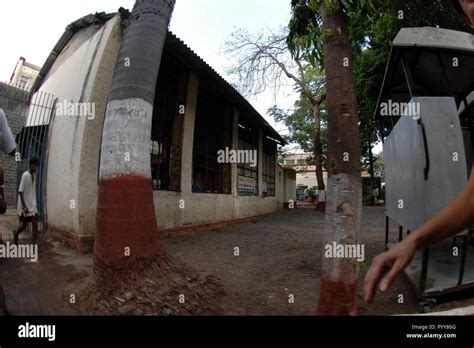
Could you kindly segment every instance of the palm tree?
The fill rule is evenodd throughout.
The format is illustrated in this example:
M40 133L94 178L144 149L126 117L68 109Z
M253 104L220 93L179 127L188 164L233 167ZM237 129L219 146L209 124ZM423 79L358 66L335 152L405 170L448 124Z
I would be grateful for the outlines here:
M160 253L160 245L157 228L150 175L150 144L151 128L155 90L162 53L172 12L175 4L175 0L136 0L128 25L125 30L122 44L118 56L110 89L102 136L99 178L99 188L94 249L95 259L101 264L110 265L126 261L150 258Z
M324 236L325 243L352 244L357 243L360 229L362 193L360 158L360 139L359 135L355 81L352 68L353 54L348 37L346 21L341 5L334 9L328 9L326 1L320 0L320 11L322 22L324 61L326 76L326 87L328 114L328 154L329 164L328 195ZM344 315L355 314L357 309L359 268L356 259L342 259L323 257L323 267L321 277L321 285L319 302L317 308L317 313L325 315Z

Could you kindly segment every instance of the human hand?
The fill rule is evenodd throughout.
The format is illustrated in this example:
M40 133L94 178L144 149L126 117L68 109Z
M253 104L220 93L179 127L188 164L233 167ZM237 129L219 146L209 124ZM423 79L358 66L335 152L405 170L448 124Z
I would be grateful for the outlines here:
M375 257L372 262L371 266L366 275L364 291L365 295L365 301L370 304L373 300L375 295L375 289L380 281L380 291L386 292L391 285L398 274L406 268L413 258L417 249L416 244L410 237L397 244L389 250Z

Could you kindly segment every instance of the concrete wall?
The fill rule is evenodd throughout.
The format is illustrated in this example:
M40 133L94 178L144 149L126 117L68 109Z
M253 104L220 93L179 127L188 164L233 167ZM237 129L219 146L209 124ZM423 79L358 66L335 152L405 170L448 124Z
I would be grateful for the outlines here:
M55 95L60 103L64 101L93 103L95 107L95 118L80 116L72 117L57 114L52 122L47 173L47 195L46 208L48 225L80 235L92 235L95 231L95 216L98 186L98 167L102 128L109 86L121 41L120 17L115 17L99 28L93 26L80 30L71 40L54 64L40 89Z
M4 109L11 131L16 138L24 124L24 121L28 107L27 102L27 92L3 83L0 83L0 108ZM17 164L14 157L7 156L6 154L0 153L0 162L4 169L4 176L5 186L4 191L6 200L8 205L16 205L17 197L16 189L17 187L17 177L16 173L17 169Z
M306 186L310 187L317 186L317 178L316 180L315 166L311 166L314 170L302 172L297 172L297 176L296 183L298 185ZM327 186L328 178L328 173L325 171L323 171L323 179L326 186ZM297 168L295 168L296 171L300 170Z
M278 209L277 197L262 197L262 192L257 196L239 196L237 190L237 164L231 164L232 182L232 194L192 193L192 171L193 149L195 117L199 87L199 79L191 72L189 80L183 128L181 187L181 192L154 191L154 200L158 229L166 229L226 221L270 213ZM232 141L234 150L237 144L239 111L234 109ZM262 134L260 134L258 166L262 166ZM259 188L261 188L262 177L260 173L259 178Z
M284 191L283 187L284 183L284 169L278 165L276 166L275 177L275 183L277 206L278 209L283 209L284 197Z
M122 30L117 16L100 28L92 26L77 33L58 58L40 89L53 94L58 98L58 102L67 101L95 103L95 118L57 116L52 120L47 171L47 201L46 206L48 226L54 231L58 231L69 238L78 238L92 243L95 227L98 191L98 168L103 124L108 92L122 37ZM192 166L195 117L199 87L199 78L191 72L187 88L186 104L182 127L181 192L153 191L155 210L159 229L168 229L226 221L275 212L287 196L283 185L287 185L283 173L281 184L276 177L276 196L263 198L261 191L259 196L238 196L237 191L237 164L231 164L232 180L232 194L192 193ZM236 147L239 112L235 108L234 115L233 140ZM263 133L258 144L261 150ZM259 165L263 161L259 151Z
M236 197L231 194L221 194L182 192L159 191L154 191L154 199L158 228L161 229L166 229L219 222L260 215L271 213L277 211L277 201L276 197L268 197L264 198L258 197L242 196Z
M296 201L296 179L294 171L286 169L285 171L284 169L284 175L283 188L284 194L283 196L284 202L288 202L290 200Z

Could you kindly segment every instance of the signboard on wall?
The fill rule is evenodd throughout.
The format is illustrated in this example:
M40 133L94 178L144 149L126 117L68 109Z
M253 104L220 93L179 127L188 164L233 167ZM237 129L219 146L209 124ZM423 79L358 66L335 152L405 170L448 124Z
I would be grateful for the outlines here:
M238 176L238 192L241 193L255 193L256 185L256 180L253 178L246 177L242 176Z

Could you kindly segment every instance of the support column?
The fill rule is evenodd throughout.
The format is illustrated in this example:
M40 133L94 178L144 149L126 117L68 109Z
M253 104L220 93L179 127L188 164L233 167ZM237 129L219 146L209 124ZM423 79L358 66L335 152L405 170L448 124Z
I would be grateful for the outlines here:
M234 107L233 110L232 136L232 149L234 150L238 150L238 135L239 129L238 125L239 119L239 113L238 109ZM231 166L231 173L232 179L231 184L232 186L231 191L233 196L236 197L238 196L238 186L237 188L238 174L237 163L232 163Z
M184 112L186 112L186 106L189 83L189 71L184 71L180 73L178 87L176 103L176 109L174 115L174 120L172 134L172 146L170 150L170 189L174 191L177 190L181 190L181 167L182 165L181 160L183 153L183 137L184 133L183 126L184 119L186 116L180 109L184 104Z
M193 147L194 135L195 117L196 113L199 88L199 81L195 74L191 72L189 77L188 90L186 100L185 113L183 121L183 134L181 164L181 192L192 192L192 179Z
M263 130L259 128L258 133L258 177L258 185L259 197L263 197L262 187L263 177L262 173L263 163Z

